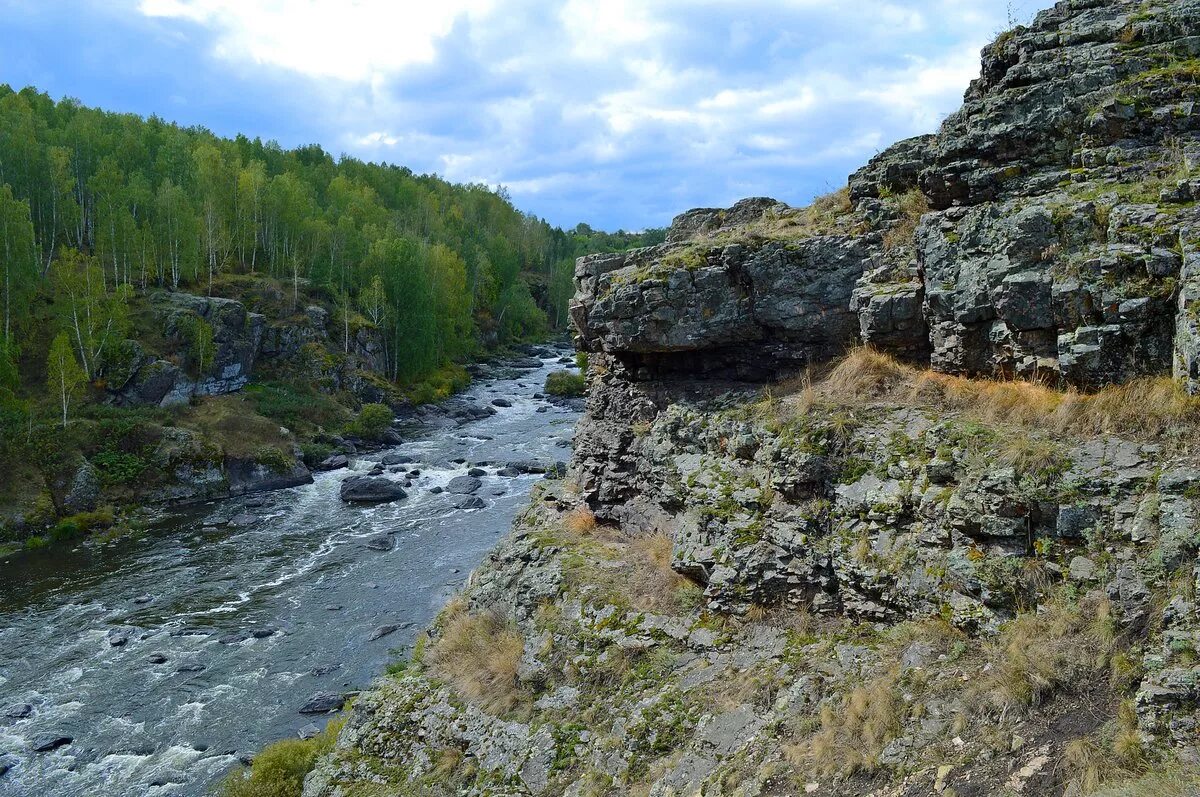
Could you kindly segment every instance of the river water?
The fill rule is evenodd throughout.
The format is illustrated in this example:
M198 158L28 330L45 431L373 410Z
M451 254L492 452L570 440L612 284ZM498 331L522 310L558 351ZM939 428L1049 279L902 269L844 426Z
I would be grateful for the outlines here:
M419 473L406 501L373 507L344 505L337 490L349 471L316 474L314 485L196 507L164 518L144 533L110 542L53 547L0 563L0 770L0 795L23 797L202 795L229 769L266 743L324 723L325 718L300 715L297 710L316 692L343 693L364 687L410 644L511 524L539 476L501 477L496 469L511 460L566 461L577 414L534 397L551 371L562 369L555 353L541 367L477 382L463 397L480 406L505 397L513 406L469 424L433 423L405 430L406 444L352 462L353 471L366 471L386 453L409 455ZM487 473L477 494L487 502L484 509L455 510L455 496L430 492L481 461ZM33 752L34 741L47 735L74 739L52 752ZM237 528L225 524L242 512L256 516L252 526ZM134 629L125 645L113 646L110 631ZM395 541L390 552L366 546L383 535ZM397 631L370 641L381 626L401 626ZM12 708L33 707L28 717L9 717Z

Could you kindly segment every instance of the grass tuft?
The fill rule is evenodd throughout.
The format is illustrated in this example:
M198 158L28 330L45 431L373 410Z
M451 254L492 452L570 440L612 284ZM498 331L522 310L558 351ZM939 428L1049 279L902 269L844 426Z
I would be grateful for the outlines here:
M489 713L500 715L510 712L523 702L525 697L516 676L524 650L524 639L511 623L492 613L472 613L460 602L448 605L441 621L441 633L425 656L424 660L432 674L450 684L465 698Z

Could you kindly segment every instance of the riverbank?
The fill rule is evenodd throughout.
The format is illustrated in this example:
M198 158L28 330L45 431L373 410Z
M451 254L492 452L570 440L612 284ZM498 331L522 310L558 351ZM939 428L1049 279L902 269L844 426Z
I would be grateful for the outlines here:
M415 417L403 421L404 444L352 458L348 468L314 474L314 484L173 510L137 534L34 552L0 564L0 677L7 701L31 707L27 717L7 717L8 705L0 706L0 767L12 767L0 780L0 791L24 797L44 794L197 797L230 768L276 739L309 734L325 720L298 711L322 691L343 698L363 688L391 662L408 656L419 629L426 626L528 502L528 491L560 460L568 458L576 411L537 397L548 374L565 369L570 350L557 348L534 369L509 370L496 364L429 424ZM382 478L409 482L406 500L377 506L346 505L337 497L343 479L369 473L387 459ZM480 484L468 497L447 492L450 481L477 469ZM73 740L56 749L35 753L39 740L53 735ZM478 419L459 420L461 404L481 409ZM463 497L476 498L482 508L458 508Z
M487 408L474 413L453 397L469 389L474 380L496 378L521 365L541 367L540 353L570 366L573 351L563 350L563 341L517 344L492 351L440 381L409 390L368 391L358 398L282 380L278 367L231 393L193 399L190 404L165 408L91 406L63 433L62 454L74 463L57 466L58 476L32 471L22 476L13 468L6 511L0 514L0 560L26 550L76 541L93 535L104 540L144 529L157 509L285 489L312 482L312 474L327 468L331 457L369 453L403 441L398 427L410 422L435 423L440 418L463 423L483 417ZM376 403L359 404L376 416L370 429L350 406L370 398Z

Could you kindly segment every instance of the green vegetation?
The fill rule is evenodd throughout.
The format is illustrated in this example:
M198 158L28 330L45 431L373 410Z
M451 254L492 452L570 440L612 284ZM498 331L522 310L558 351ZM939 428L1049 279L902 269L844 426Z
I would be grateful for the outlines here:
M394 414L390 408L382 404L374 403L364 405L355 424L357 430L362 437L369 440L379 440L390 426L394 418Z
M583 396L586 389L586 378L581 374L576 374L566 371L558 371L548 375L546 379L544 389L547 394L554 396Z
M231 773L217 789L217 797L299 797L302 791L304 778L311 771L319 757L331 751L344 720L339 718L330 722L324 731L308 740L288 739L279 741L267 746L254 759L251 766Z
M184 456L186 467L219 465L223 457L244 457L283 469L297 440L312 454L333 434L352 433L376 439L387 426L380 407L367 407L355 423L361 400L430 402L445 398L469 382L464 364L490 350L564 327L577 256L659 243L665 231L601 233L582 224L567 232L516 209L505 192L482 185L459 185L400 167L332 156L316 145L286 151L275 142L214 136L211 131L84 107L79 102L0 84L0 463L9 477L0 486L0 540L9 515L21 514L26 537L54 526L65 488L85 459L97 470L105 502L133 499L139 487L173 478L161 465L163 455ZM299 358L264 365L238 399L191 397L191 404L148 417L133 408L94 413L137 373L143 382L176 367L199 385L215 374L229 328L227 320L197 308L164 318L151 294L176 291L234 299L278 328L301 322L313 305L326 313L328 339L301 340ZM173 426L197 434L198 444L171 430Z

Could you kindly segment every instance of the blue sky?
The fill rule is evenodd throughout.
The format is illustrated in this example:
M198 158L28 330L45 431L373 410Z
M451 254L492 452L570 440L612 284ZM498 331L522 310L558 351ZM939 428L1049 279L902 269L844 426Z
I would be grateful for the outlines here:
M797 205L844 184L846 174L897 139L934 130L978 71L978 50L1014 18L1025 20L1050 0L575 0L74 0L0 0L0 82L78 98L87 104L205 126L224 136L243 133L292 146L317 142L331 152L396 163L458 181L505 185L518 206L565 227L583 221L603 229L659 227L690 206L727 206L743 196L768 195Z

